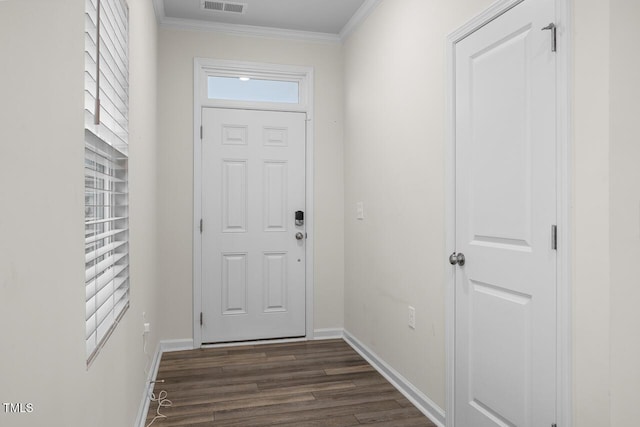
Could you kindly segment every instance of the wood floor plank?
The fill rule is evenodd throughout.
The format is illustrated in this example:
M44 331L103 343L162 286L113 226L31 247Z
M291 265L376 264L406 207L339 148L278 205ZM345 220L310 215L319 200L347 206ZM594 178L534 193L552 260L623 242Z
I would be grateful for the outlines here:
M289 427L348 427L361 425L402 427L419 426L431 427L435 426L356 352L342 340L240 345L165 353L161 360L158 372L154 391L157 395L164 389L173 406L159 408L167 418L157 419L152 426L235 427L264 427L268 426ZM147 424L156 416L157 403L152 402L148 410Z
M325 369L326 375L339 375L344 373L361 372L367 372L376 370L372 366L368 365L357 365L353 366L335 368Z
M369 403L333 405L328 402L315 402L311 401L296 405L289 405L278 407L264 407L251 410L225 411L214 414L214 418L219 426L230 427L269 425L278 425L286 422L320 420L329 417L333 417L344 416L360 412L388 409L395 409L399 408L396 401L389 401Z
M423 416L415 416L417 417L408 418L400 420L396 420L379 422L368 424L368 426L383 427L436 427L436 425L427 418Z
M213 414L195 414L197 415L178 416L174 416L170 418L160 418L153 422L152 426L155 427L183 426L190 426L196 424L209 423L213 423ZM148 417L145 425L151 423L154 417Z
M337 417L332 417L321 419L312 420L306 421L300 421L298 420L291 423L279 424L280 427L349 427L356 426L360 425L357 419L352 415Z
M334 383L312 384L289 387L274 388L264 391L257 390L253 391L238 391L230 393L203 393L193 394L172 399L173 406L185 406L203 403L211 403L232 401L250 399L258 401L258 400L281 396L293 396L310 393L336 393L343 390L349 390L355 388L355 384L348 382L332 382Z
M373 412L366 412L355 414L355 418L362 424L367 424L381 422L385 422L409 418L419 417L421 414L417 408L412 407L410 408L402 408L390 410L385 410L383 411L377 410Z
M326 378L329 381L333 381L345 379L345 376L327 378L323 370L301 370L303 371L281 372L258 372L241 375L229 375L223 374L213 377L204 377L197 375L177 377L168 379L158 387L170 391L202 386L228 386L240 384L257 383L266 383L270 382L275 383L279 381L291 381L298 380L307 383Z

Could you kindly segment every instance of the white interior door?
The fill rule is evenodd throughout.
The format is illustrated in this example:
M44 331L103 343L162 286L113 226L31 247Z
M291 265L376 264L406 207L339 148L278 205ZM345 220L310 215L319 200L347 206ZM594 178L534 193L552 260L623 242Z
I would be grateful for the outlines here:
M465 264L455 266L455 425L461 427L551 427L556 417L556 252L553 248L552 228L556 223L556 93L555 53L551 49L552 32L541 29L554 21L555 0L526 0L457 43L455 47L456 135L456 251L465 255Z
M306 114L298 113L211 108L203 108L202 169L202 342L207 343L304 336L306 331L305 322L305 231L303 222L296 223L295 212L305 210L305 176Z

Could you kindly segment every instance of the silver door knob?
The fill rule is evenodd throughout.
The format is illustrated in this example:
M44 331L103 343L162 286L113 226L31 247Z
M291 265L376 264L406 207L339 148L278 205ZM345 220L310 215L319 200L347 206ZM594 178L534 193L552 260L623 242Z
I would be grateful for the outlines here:
M295 237L297 240L301 240L304 239L304 234L301 232L297 232L295 236Z
M450 264L455 265L463 266L465 263L465 258L464 254L460 253L456 254L455 252L450 255L449 260Z

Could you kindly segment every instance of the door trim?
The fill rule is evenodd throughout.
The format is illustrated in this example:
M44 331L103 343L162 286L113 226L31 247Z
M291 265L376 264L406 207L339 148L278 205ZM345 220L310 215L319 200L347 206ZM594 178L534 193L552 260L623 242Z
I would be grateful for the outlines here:
M571 123L571 53L572 49L571 0L555 0L557 33L558 38L556 70L557 80L557 96L555 101L557 110L557 197L558 241L557 298L557 425L572 427L572 361L571 262L572 258L571 185L572 166L571 147L572 136ZM524 1L533 0L498 0L485 10L449 35L446 41L446 112L445 183L446 187L445 216L446 239L442 262L448 266L448 256L455 251L455 178L456 174L455 113L455 50L456 44L480 28ZM455 365L455 270L451 267L445 274L445 301L446 423L446 427L454 427Z
M200 324L200 313L202 309L202 236L200 232L200 223L202 208L202 157L200 133L202 122L202 108L209 107L249 109L271 111L306 112L305 207L305 218L307 238L306 248L305 283L306 290L305 305L306 340L313 339L314 277L314 175L314 90L314 73L312 67L293 66L251 62L220 60L204 58L194 58L193 161L194 174L193 189L193 221L192 225L193 239L193 346L198 349L203 345ZM300 100L299 104L288 104L210 100L206 95L207 90L206 83L208 75L249 75L253 77L272 78L276 75L284 80L294 80L299 82Z

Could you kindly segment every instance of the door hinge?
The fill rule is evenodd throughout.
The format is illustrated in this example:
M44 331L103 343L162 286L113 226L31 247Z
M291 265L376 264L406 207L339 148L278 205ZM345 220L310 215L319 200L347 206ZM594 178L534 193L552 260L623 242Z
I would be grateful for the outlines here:
M200 233L202 234L203 230L203 219L200 219L199 226Z
M203 326L203 314L201 311L200 316L200 326Z
M556 225L552 225L551 230L551 246L553 250L557 250L557 227Z
M550 24L543 28L542 27L542 31L549 30L551 31L551 51L556 53L557 49L557 28L555 24L556 23L550 23Z
M200 126L200 139L203 139L203 126Z

